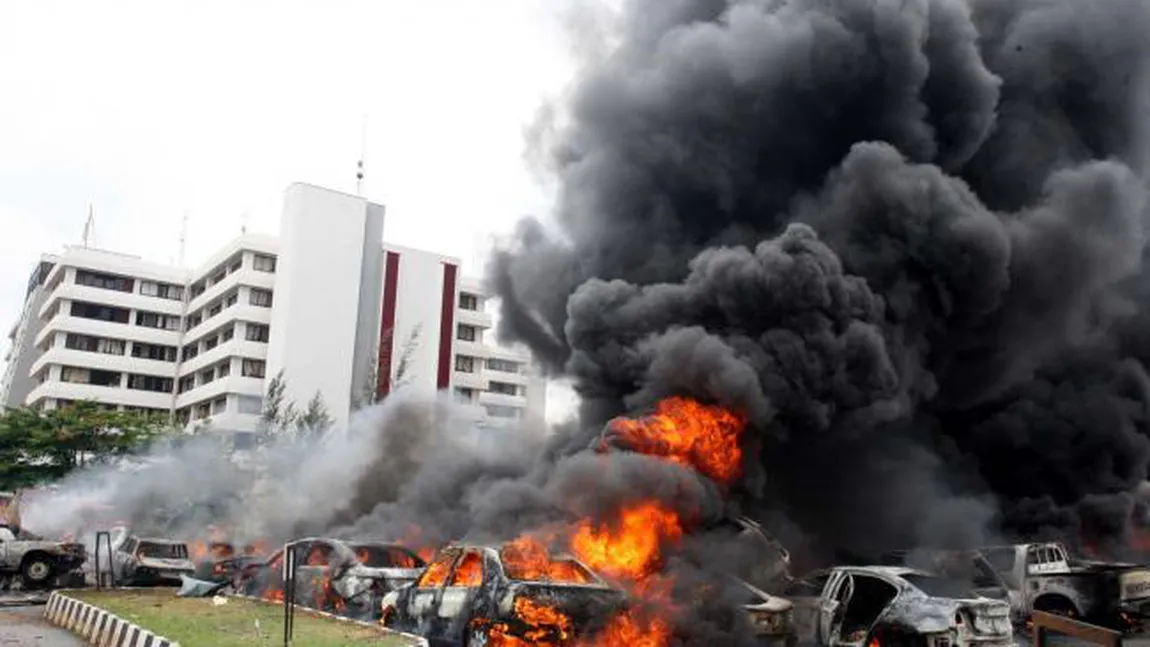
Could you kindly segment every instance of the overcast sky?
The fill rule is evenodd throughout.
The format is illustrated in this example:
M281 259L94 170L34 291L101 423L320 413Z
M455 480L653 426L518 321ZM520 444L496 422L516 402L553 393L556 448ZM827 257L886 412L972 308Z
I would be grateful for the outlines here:
M572 75L553 2L546 0L442 0L220 1L118 0L110 2L36 0L4 3L0 32L0 320L5 336L21 307L27 277L38 255L80 242L90 202L95 210L94 245L167 263L177 260L182 217L188 215L186 263L194 266L247 225L250 231L277 232L283 189L298 180L353 193L365 113L367 117L366 197L386 205L385 240L462 257L465 274L476 275L490 236L508 229L521 214L545 212L549 193L532 177L523 160L524 132L544 100L561 92Z

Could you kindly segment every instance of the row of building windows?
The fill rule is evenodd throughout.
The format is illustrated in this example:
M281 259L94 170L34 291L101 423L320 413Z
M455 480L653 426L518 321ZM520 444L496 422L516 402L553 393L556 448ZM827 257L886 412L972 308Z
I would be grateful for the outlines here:
M124 355L129 344L124 340L98 337L73 333L68 333L65 338L65 348L75 350L114 355ZM131 356L137 358L168 362L175 362L177 357L177 349L173 346L162 345L139 342L131 342Z
M133 292L137 281L133 278L81 269L77 269L75 275L75 283L84 286L129 293ZM182 286L155 281L139 280L139 291L141 295L181 301L184 295L184 290Z
M205 278L192 284L191 289L191 298L195 299L212 286L221 282L229 275L241 269L243 265L243 253L241 252L216 268ZM276 257L262 254L253 254L253 270L272 273L276 271Z
M478 368L484 366L483 359L465 355L455 355L455 370L459 372L470 373L478 372ZM497 359L492 358L486 360L486 366L487 370L516 374L521 372L520 363L507 360Z
M125 387L129 389L168 393L172 393L175 382L174 378L141 374L129 373L126 385L123 378L126 374L116 371L70 366L60 366L60 381L66 383L111 387ZM229 376L231 369L231 358L198 372L201 385ZM241 376L262 379L266 376L266 361L241 357L240 362ZM195 388L196 375L182 377L178 385L180 394Z

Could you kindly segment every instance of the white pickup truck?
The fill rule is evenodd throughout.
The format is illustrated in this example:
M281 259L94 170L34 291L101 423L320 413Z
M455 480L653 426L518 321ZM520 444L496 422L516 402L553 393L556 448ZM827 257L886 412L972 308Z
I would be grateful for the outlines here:
M54 580L79 568L86 560L86 548L81 544L47 541L29 533L16 531L5 525L0 525L0 579L9 580L18 575L26 588L38 588L50 586Z

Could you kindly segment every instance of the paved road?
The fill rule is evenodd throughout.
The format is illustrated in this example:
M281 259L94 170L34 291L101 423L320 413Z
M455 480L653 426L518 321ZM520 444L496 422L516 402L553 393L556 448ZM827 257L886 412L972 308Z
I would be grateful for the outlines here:
M85 643L67 631L54 627L43 620L44 607L40 604L30 606L0 606L0 647L84 647Z

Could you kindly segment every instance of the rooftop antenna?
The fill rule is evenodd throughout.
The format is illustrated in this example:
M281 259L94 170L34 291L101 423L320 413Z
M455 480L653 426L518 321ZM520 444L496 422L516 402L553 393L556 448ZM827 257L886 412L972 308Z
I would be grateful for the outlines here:
M89 213L83 230L82 243L84 248L89 248L94 230L94 207L90 202L89 209Z
M185 210L182 217L181 229L179 238L178 261L178 267L183 267L185 259L186 242L188 219L188 212Z
M366 149L367 127L367 116L365 113L362 118L361 151L357 165L356 184L356 194L362 197L363 193L363 181L365 173L365 159Z

